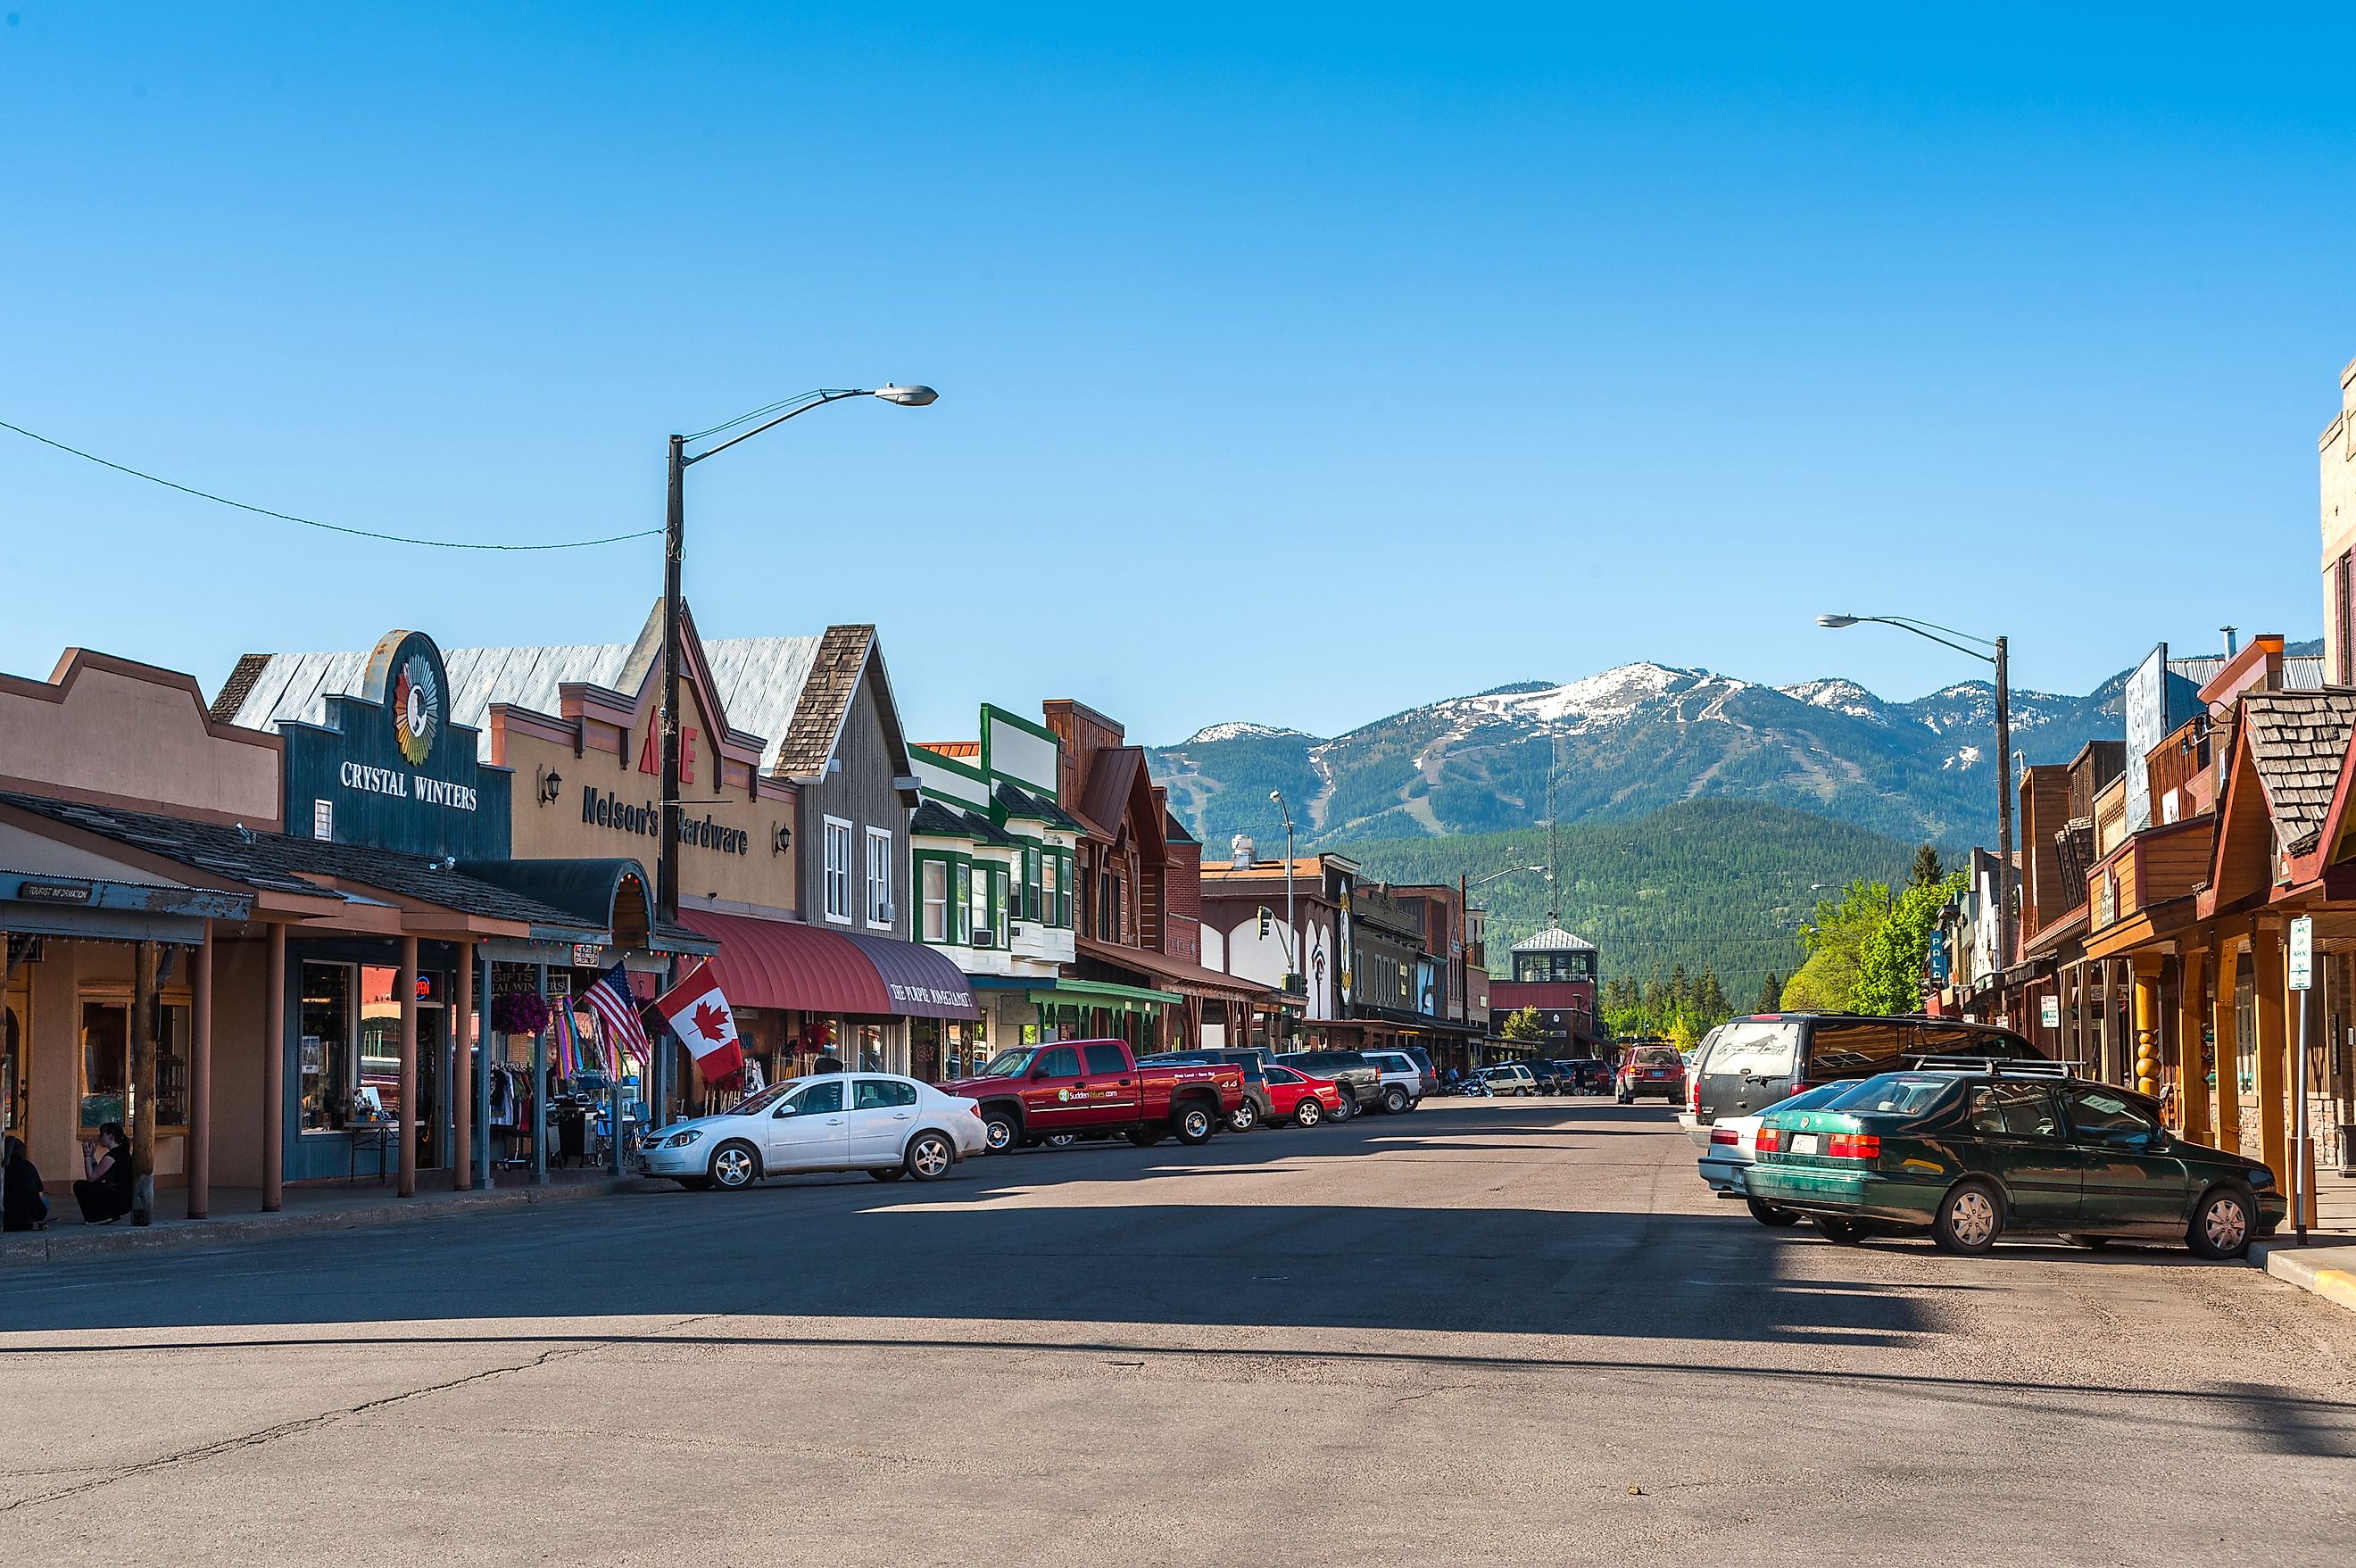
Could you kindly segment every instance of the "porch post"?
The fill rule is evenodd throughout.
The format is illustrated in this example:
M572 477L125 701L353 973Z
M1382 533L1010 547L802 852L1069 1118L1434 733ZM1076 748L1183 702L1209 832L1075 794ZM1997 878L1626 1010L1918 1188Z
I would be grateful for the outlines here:
M2215 1079L2216 1146L2232 1153L2241 1152L2237 993L2239 953L2235 940L2221 936L2216 948L2216 974L2210 1012Z
M474 1068L475 1098L482 1112L477 1120L477 1151L481 1187L487 1190L494 1186L491 1132L488 1118L491 1065L488 1042L494 1032L487 1026L493 992L491 961L486 950L482 958L478 1003L484 1024L477 1043L477 1054ZM468 946L465 959L471 975L477 960L476 947Z
M131 1080L132 1112L129 1128L134 1184L130 1219L133 1225L143 1227L153 1223L155 1104L157 1083L156 1007L158 948L154 941L139 941L134 951L134 1000L131 1025Z
M192 980L192 1028L188 1114L185 1160L187 1184L187 1217L192 1220L209 1218L211 1116L212 983L214 925L207 919L194 959Z
M546 1185L548 1178L547 1137L550 1122L547 1103L548 1050L548 1030L545 1025L533 1037L533 1075L530 1096L532 1110L533 1185ZM548 991L548 965L541 961L537 968L537 991L544 1001Z
M416 1191L417 1125L418 1020L415 992L419 962L419 938L410 935L402 937L396 983L400 1010L398 1109L398 1196L404 1197L413 1197Z
M2135 1085L2139 1093L2157 1097L2160 1088L2159 1037L2161 1004L2160 983L2163 957L2155 951L2138 951L2132 958L2134 1018L2136 1037Z
M2210 1101L2202 1041L2207 1007L2204 994L2208 968L2206 949L2188 947L2179 962L2179 993L2178 1000L2179 1069L2178 1130L2188 1141L2205 1142L2210 1123Z
M455 965L457 986L450 1033L454 1050L454 1064L448 1078L453 1098L452 1155L453 1190L463 1191L473 1188L472 1108L474 1078L472 1052L474 987L473 949L470 943L458 944Z
M2256 1069L2256 1114L2259 1120L2259 1158L2276 1174L2276 1179L2287 1185L2285 1131L2288 1106L2285 1082L2287 1045L2286 1030L2286 980L2282 924L2278 917L2260 917L2252 936L2257 1032Z
M273 921L267 927L267 953L263 1020L264 1024L262 1162L262 1178L261 1207L267 1213L283 1208L283 1161L284 1144L284 1037L287 948L285 924Z

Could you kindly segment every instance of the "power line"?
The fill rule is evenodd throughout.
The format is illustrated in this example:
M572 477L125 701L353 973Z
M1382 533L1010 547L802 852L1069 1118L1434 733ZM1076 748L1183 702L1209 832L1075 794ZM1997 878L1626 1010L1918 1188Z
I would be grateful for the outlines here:
M547 543L512 543L434 540L349 527L289 514L227 498L129 467L1 420L1 428L104 467L166 488L246 512L339 534L402 544L452 550L526 553L589 548L658 536L661 531L654 529L600 538Z

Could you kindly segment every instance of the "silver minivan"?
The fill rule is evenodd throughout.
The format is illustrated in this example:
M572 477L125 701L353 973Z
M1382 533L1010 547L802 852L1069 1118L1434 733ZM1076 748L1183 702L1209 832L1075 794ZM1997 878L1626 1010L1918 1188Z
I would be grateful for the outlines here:
M1714 1031L1689 1080L1689 1110L1697 1128L1708 1128L1720 1116L1745 1116L1823 1082L1866 1078L1930 1057L2002 1061L2044 1059L2044 1053L2018 1035L2000 1027L1944 1018L1836 1014L1773 1014L1734 1018Z

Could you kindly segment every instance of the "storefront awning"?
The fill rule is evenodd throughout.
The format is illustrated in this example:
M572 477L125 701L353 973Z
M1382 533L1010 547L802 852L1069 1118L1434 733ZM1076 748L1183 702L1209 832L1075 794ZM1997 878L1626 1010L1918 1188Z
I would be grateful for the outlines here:
M969 979L945 956L916 943L789 922L683 908L680 923L721 945L712 961L726 994L737 1004L825 1014L971 1020L980 1016Z
M1075 942L1081 959L1146 976L1163 987L1192 995L1226 1000L1269 1003L1278 1000L1280 993L1257 982L1215 971L1151 950L1130 947L1078 937Z
M1022 992L1034 1006L1101 1006L1116 1010L1151 1011L1183 1002L1183 995L1175 992L1068 978L986 977L973 977L977 989Z

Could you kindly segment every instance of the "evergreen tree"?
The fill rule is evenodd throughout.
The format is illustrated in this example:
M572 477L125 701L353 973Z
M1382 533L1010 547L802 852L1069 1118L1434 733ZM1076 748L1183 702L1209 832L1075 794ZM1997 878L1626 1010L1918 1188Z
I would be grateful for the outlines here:
M1753 1011L1760 1013L1772 1013L1780 1010L1784 988L1784 978L1772 970L1763 982Z
M1945 878L1946 874L1934 846L1927 843L1919 846L1916 852L1910 878L1910 886L1916 887L1931 886L1942 883Z
M1733 1011L1713 966L1705 964L1700 979L1696 983L1694 1007L1696 1023L1704 1032L1726 1021Z

